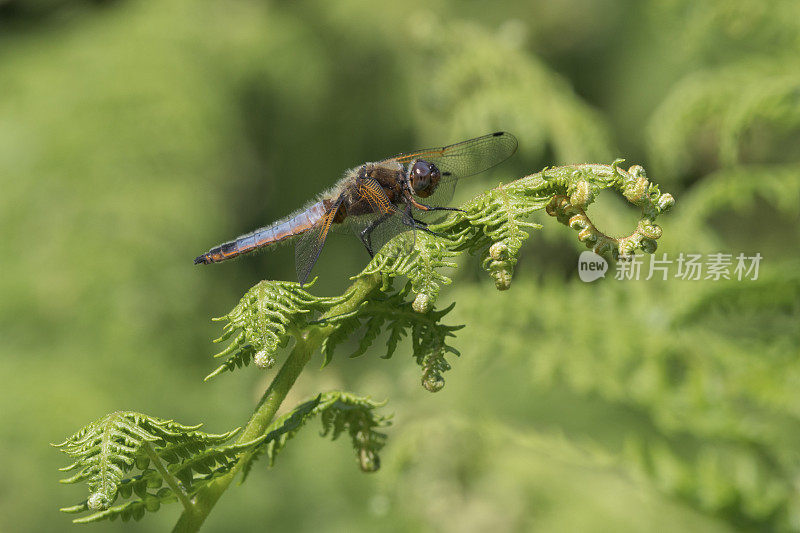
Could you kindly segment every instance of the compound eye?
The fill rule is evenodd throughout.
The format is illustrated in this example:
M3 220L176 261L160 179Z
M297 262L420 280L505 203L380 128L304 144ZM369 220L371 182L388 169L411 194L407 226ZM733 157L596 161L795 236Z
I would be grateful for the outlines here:
M430 184L431 178L432 165L424 161L416 161L411 170L411 186L416 194L423 194L428 188Z
M437 188L441 178L441 174L436 165L423 161L416 161L411 170L411 185L414 193L422 198L426 198L432 195Z
M431 169L431 165L424 161L416 161L412 168L412 178L426 178L430 175Z

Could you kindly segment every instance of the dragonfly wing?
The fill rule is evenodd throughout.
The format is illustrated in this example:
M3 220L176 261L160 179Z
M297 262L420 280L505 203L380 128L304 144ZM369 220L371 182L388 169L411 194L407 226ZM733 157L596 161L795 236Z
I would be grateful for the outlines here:
M355 235L366 246L366 239L375 255L390 241L395 240L392 254L410 253L414 249L415 239L415 233L410 225L405 224L399 211L384 219L372 214L350 217L342 224L337 224L334 231ZM367 229L367 235L362 234Z
M342 202L341 196L312 227L304 233L300 235L296 242L295 249L296 271L301 287L307 280L313 267L317 260L323 247L337 211Z
M442 173L442 180L458 179L482 172L503 162L514 154L518 145L517 139L511 134L507 132L496 132L443 147L425 149L401 154L387 160L406 164L416 160L422 160L435 164Z

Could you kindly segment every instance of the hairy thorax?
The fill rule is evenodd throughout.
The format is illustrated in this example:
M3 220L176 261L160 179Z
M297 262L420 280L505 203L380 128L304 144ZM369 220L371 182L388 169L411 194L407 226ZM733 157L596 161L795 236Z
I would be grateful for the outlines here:
M402 196L404 173L403 166L396 162L382 162L380 163L369 163L349 170L341 183L340 192L343 196L341 204L334 219L334 223L342 223L346 217L374 214L375 209L359 191L359 180L370 178L376 180L390 201L397 206L402 202ZM337 199L333 198L331 203Z

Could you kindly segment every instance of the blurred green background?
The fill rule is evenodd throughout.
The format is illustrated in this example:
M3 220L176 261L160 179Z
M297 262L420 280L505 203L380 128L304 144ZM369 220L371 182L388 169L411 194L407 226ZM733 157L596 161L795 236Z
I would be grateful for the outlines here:
M454 343L461 351L442 391L432 396L420 386L417 366L400 352L392 359L338 357L321 372L313 361L287 400L286 408L321 390L340 388L391 400L385 410L396 414L379 474L360 474L347 441L328 443L308 428L288 447L271 470L262 462L245 485L227 491L203 531L650 531L800 530L800 54L800 4L795 0L568 0L557 2L414 0L395 4L366 1L0 0L0 433L0 531L78 531L58 509L85 499L85 487L57 485L66 458L48 446L109 411L125 408L222 431L244 424L270 376L250 368L204 384L219 327L208 319L226 313L258 279L294 279L291 247L220 265L196 268L191 260L212 246L283 216L334 182L345 168L410 149L453 142L499 129L515 132L521 147L512 162L462 184L456 201L550 165L628 159L678 199L674 211L658 221L665 228L657 253L762 253L758 281L579 281L575 266L580 248L573 232L540 212L541 229L525 246L511 291L499 294L474 257L464 262L439 303L458 302L449 322L467 324ZM317 294L338 294L368 260L358 242L331 241L317 266ZM609 192L589 212L610 233L630 232L638 213ZM89 529L159 531L170 528L180 511L174 504L134 525L104 522Z

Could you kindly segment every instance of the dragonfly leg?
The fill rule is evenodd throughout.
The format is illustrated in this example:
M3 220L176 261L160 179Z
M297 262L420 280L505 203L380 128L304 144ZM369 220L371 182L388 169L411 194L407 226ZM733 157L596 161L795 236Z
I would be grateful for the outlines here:
M417 219L413 217L412 212L412 203L407 203L404 215L402 218L402 223L415 229L416 229L432 233L434 233L427 229L428 224L425 222Z
M445 207L429 206L425 205L428 211L452 211L465 212L465 211L459 208L451 207ZM425 204L420 204L423 205Z
M437 233L429 229L427 223L416 219L409 215L407 217L403 217L403 223L408 226L412 227L413 229L422 231L438 237L448 238L445 234Z
M453 207L447 207L431 206L418 202L406 191L406 201L409 208L413 207L425 212L432 211L456 211L465 212L462 209Z
M446 238L448 237L443 234L434 232L428 228L428 224L424 222L413 217L412 212L412 205L409 201L406 206L405 216L403 218L403 224L410 226L416 230L420 230L435 236ZM451 208L445 208L449 210Z
M379 225L387 220L393 213L387 213L372 221L372 222L359 233L360 238L365 246L370 256L374 258L374 252L372 248L371 239L371 235L375 228Z
M412 217L411 219L414 223L416 229L426 229L429 225L425 222Z

